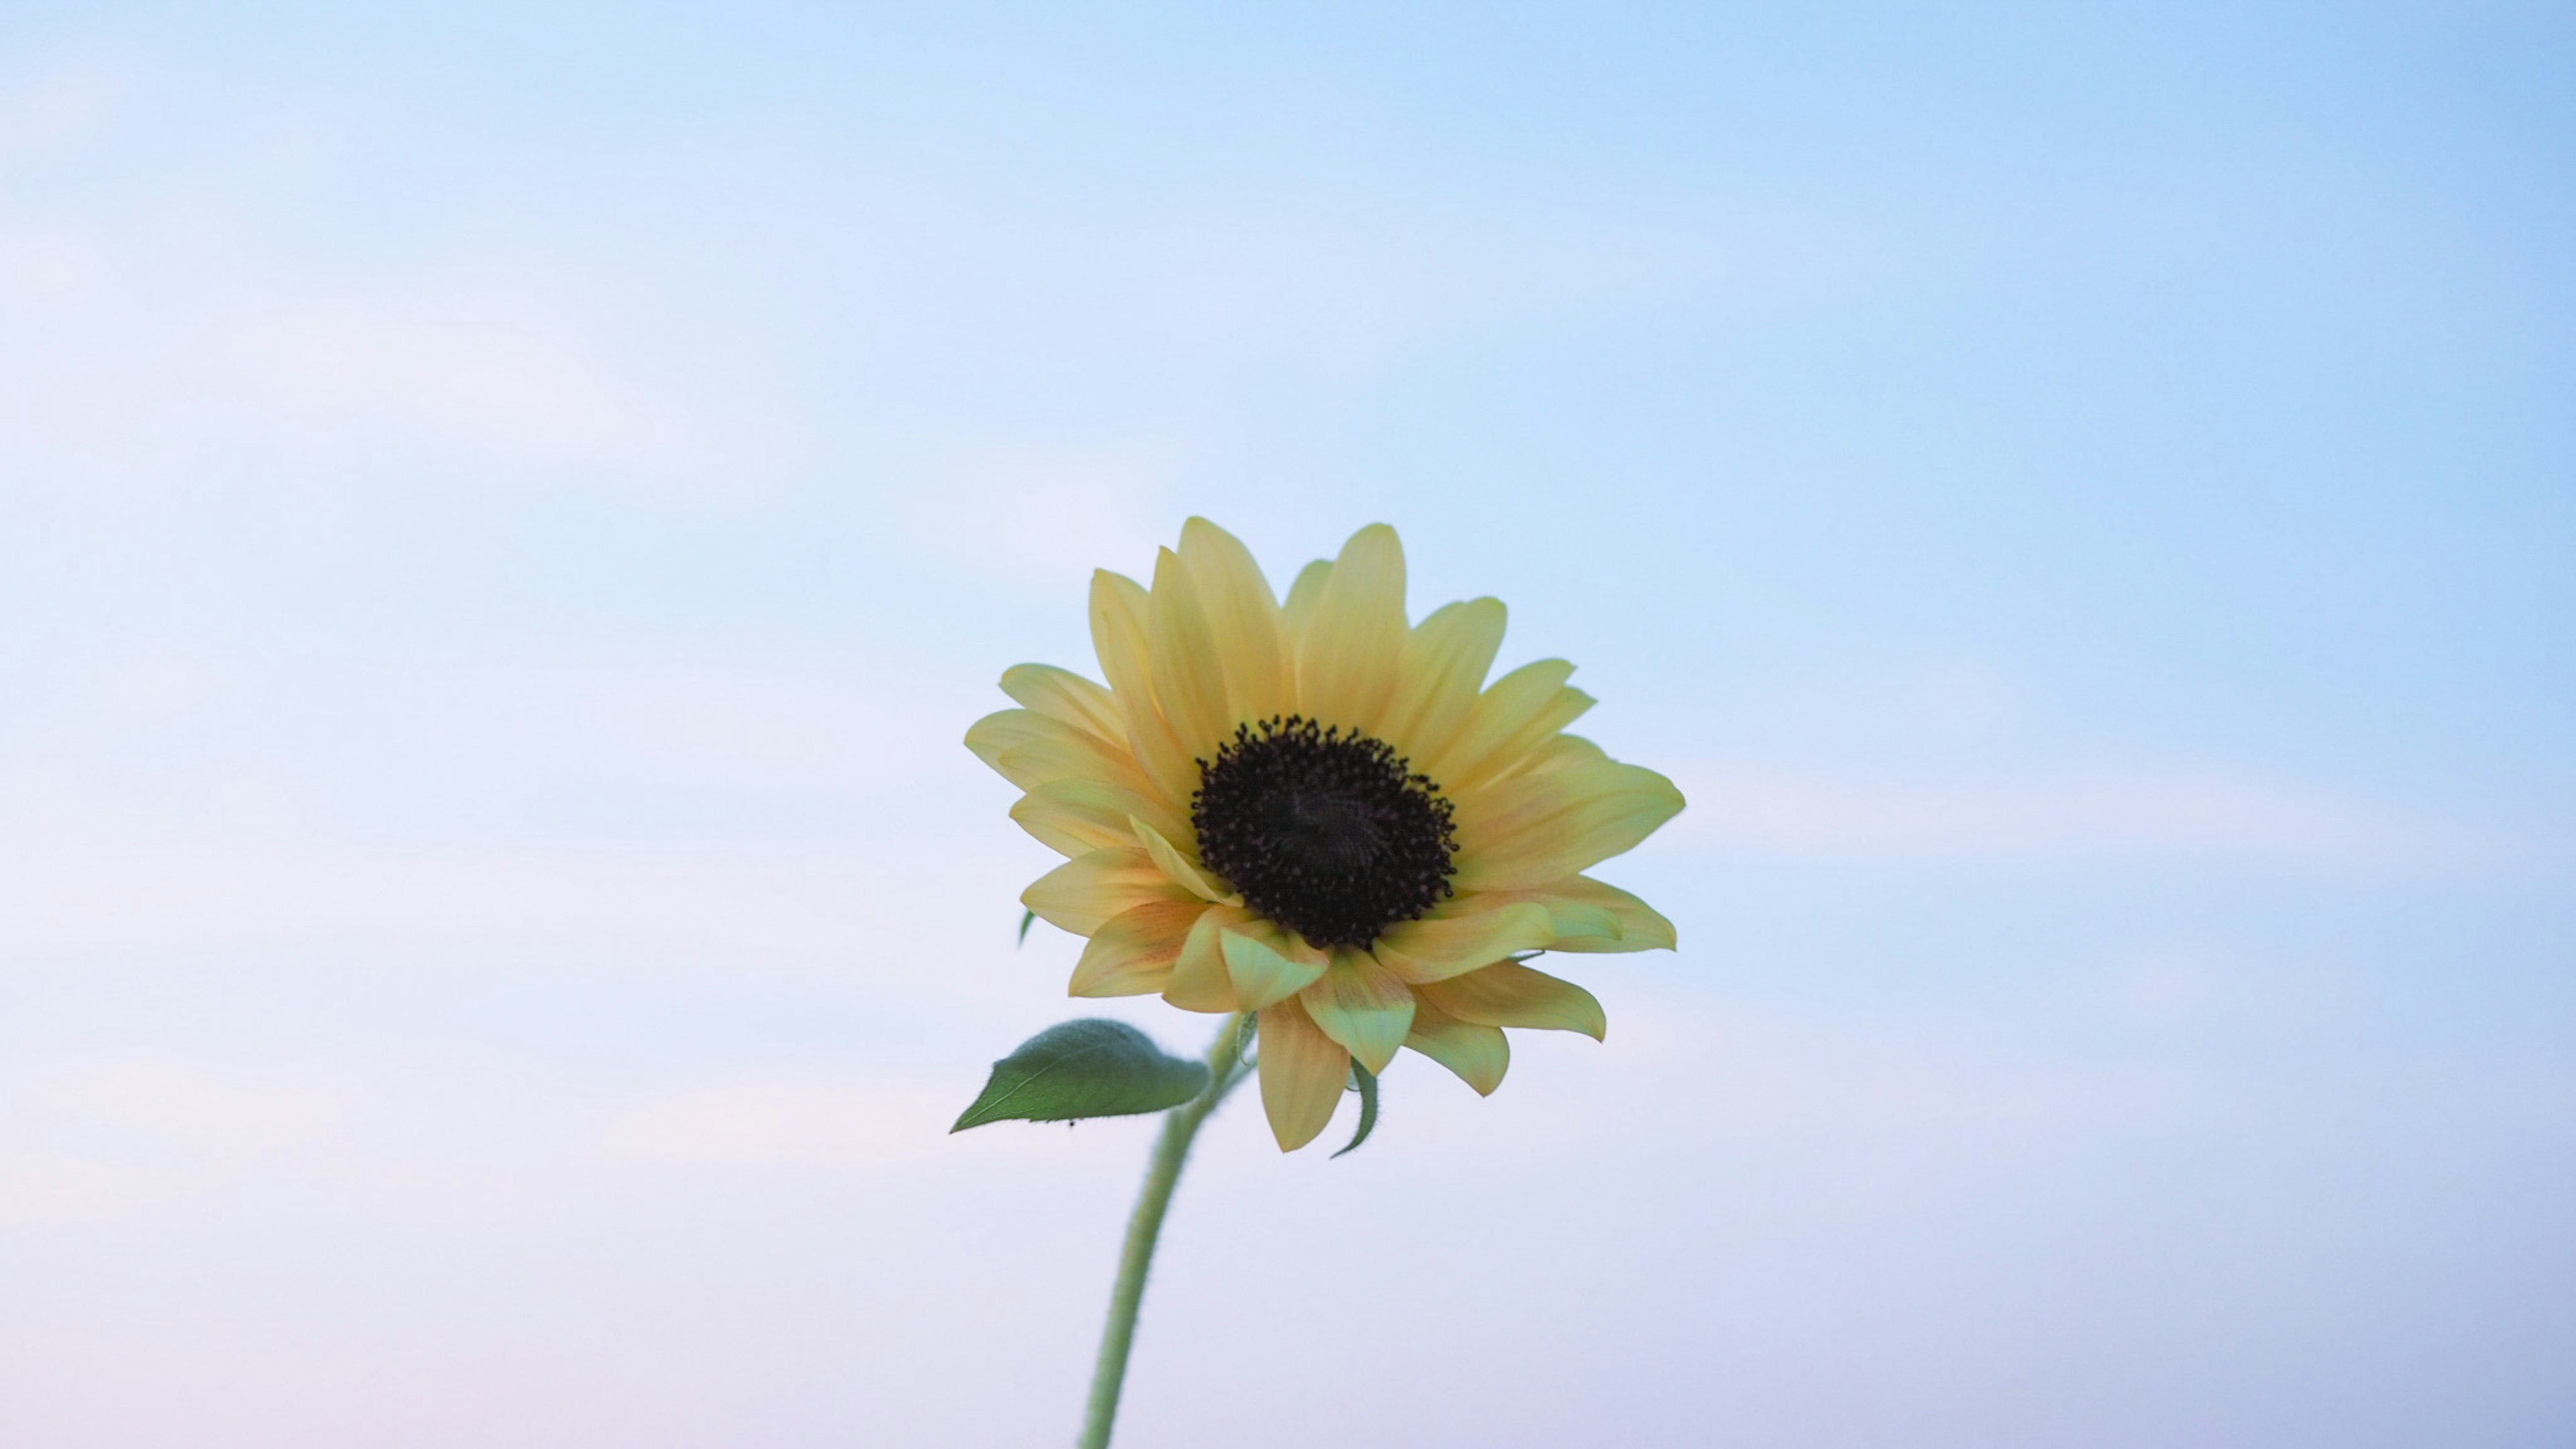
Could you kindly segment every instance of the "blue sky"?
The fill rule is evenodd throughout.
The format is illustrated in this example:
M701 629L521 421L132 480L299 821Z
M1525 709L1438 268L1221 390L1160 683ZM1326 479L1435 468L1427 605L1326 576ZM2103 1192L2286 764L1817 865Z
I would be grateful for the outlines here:
M2560 1444L2576 1426L2576 982L2576 462L2570 26L2548 7L1368 8L702 12L544 7L25 7L0 12L0 1151L0 1439L38 1445L1022 1444L1069 1432L1146 1124L941 1135L996 1054L1061 1015L1069 937L1010 944L1017 889L1046 862L957 739L1017 660L1089 665L1080 598L1091 567L1142 573L1191 512L1226 523L1282 578L1370 520L1403 530L1417 607L1493 592L1514 609L1506 660L1576 659L1596 740L1679 781L1690 811L1609 875L1676 917L1682 951L1592 967L1610 1041L1530 1041L1490 1101L1414 1062L1363 1154L1280 1158L1239 1106L1210 1130L1147 1308L1124 1443L1348 1441L1796 1446ZM1110 1007L1182 1049L1204 1024L1144 1002Z

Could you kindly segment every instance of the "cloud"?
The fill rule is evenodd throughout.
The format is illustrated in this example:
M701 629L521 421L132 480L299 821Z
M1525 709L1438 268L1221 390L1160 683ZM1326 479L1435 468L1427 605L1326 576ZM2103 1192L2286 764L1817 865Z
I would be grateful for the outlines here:
M75 233L63 228L28 224L23 221L0 230L0 312L39 312L74 308L93 297L101 280L102 258Z
M968 166L925 185L851 158L791 151L786 180L760 172L712 192L694 154L639 157L611 183L580 154L478 155L470 132L424 141L461 176L538 174L565 199L531 210L454 183L427 208L440 225L396 237L375 233L369 198L416 155L384 155L366 105L232 93L182 62L133 85L127 71L64 68L0 94L0 144L72 159L77 180L0 201L0 497L135 506L202 494L591 490L699 506L763 502L822 462L895 511L900 535L984 577L1047 577L1134 549L1165 492L1222 451L1249 398L1373 376L1427 351L1532 320L1673 304L1739 313L1870 285L1883 267L1870 240L1842 221L1755 208L1681 215L1531 209L1522 195L1405 195L1292 186L1154 196L1038 188Z
M2217 771L2163 770L2012 779L1894 780L1743 762L1716 762L1675 772L1691 803L1672 831L1675 841L1790 858L1881 861L2025 861L2070 858L2153 858L2365 872L2458 868L2478 864L2487 852L2479 841L2448 827L2411 820L2301 784Z
M798 454L800 436L733 318L633 256L516 233L491 242L372 251L363 238L314 224L309 205L321 181L351 183L308 138L329 126L271 105L215 106L182 73L161 78L145 101L119 70L70 68L0 89L0 167L47 169L45 185L0 188L0 500L123 507L197 495L341 493L400 488L484 495L528 487L606 489L692 503L761 495ZM219 116L177 146L165 144L196 110Z
M772 1072L749 1073L668 1091L657 1100L637 1106L610 1131L610 1152L648 1162L718 1166L862 1166L921 1157L940 1150L959 1107L952 1084L908 1084L846 1073L796 1076Z
M1108 565L1141 573L1172 530L1173 512L1162 501L1182 467L1176 450L1142 446L1018 446L985 444L930 452L913 468L929 485L903 494L889 506L918 553L978 580L1052 592L1086 588L1093 568Z
M0 81L0 164L19 163L68 150L100 134L129 112L136 79L128 70L93 59L60 58Z
M381 277L329 291L289 280L291 253L219 275L182 280L197 259L139 254L124 240L0 216L0 323L0 385L13 394L0 456L9 480L0 494L91 501L150 499L219 490L326 492L424 486L471 495L569 483L680 498L735 494L775 472L787 431L744 421L759 409L691 393L645 367L617 361L612 337L553 305L461 277Z
M718 960L737 970L757 961L839 971L861 961L884 922L937 912L943 896L971 891L976 869L1007 881L1010 867L984 862L959 867L957 881L904 860L919 844L888 838L863 849L670 850L505 848L459 852L264 847L244 840L81 842L46 837L0 842L0 933L6 956L45 970L90 954L322 943L411 950L474 948L572 961ZM1008 948L1008 891L991 890L989 942L995 955Z
M408 308L377 303L269 303L218 337L211 352L221 353L243 394L300 437L336 426L443 437L477 448L544 459L642 463L684 441L665 415L649 408L578 338L506 311L476 317L476 307L451 297L434 306Z
M231 1180L321 1151L345 1128L345 1093L301 1069L223 1061L161 1047L93 1042L72 1050L18 1054L0 1070L0 1098L11 1105L0 1117L0 1221L55 1222L95 1219L181 1199L193 1187Z

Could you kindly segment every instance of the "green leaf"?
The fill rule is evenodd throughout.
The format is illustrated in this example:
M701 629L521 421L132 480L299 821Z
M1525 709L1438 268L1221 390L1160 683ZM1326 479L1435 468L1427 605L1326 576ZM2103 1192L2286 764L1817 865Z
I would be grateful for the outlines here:
M1188 1102L1208 1087L1211 1073L1204 1063L1171 1057L1138 1029L1115 1020L1088 1018L1062 1023L1036 1035L995 1064L984 1090L952 1127L952 1133L998 1120L1062 1121L1157 1112Z
M1331 1155L1336 1158L1355 1150L1368 1138L1376 1125L1379 1109L1378 1078L1365 1067L1353 1061L1351 1089L1359 1093L1361 1100L1361 1110L1354 1138L1342 1149Z
M1018 944L1024 946L1026 937L1037 917L1033 910L1026 910L1018 929Z

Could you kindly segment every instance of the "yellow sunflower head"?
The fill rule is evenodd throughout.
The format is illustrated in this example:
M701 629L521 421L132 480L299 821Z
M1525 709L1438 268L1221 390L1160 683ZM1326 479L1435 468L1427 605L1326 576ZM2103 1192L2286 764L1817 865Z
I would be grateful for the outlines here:
M1565 684L1573 665L1541 660L1484 684L1505 630L1505 607L1492 597L1451 604L1409 625L1401 543L1384 524L1354 534L1337 559L1308 564L1282 604L1241 542L1195 517L1157 561L1151 590L1107 570L1094 575L1090 622L1106 686L1050 665L1019 665L1003 674L1002 689L1022 707L986 716L967 733L968 748L1026 793L1011 815L1036 838L1070 858L1023 893L1031 912L1088 941L1070 982L1074 996L1157 994L1184 1010L1258 1013L1258 1065L1265 1111L1283 1150L1304 1146L1326 1126L1356 1062L1375 1074L1409 1046L1490 1094L1508 1067L1507 1026L1605 1033L1604 1013L1589 991L1522 964L1527 953L1631 951L1675 946L1673 925L1636 897L1579 873L1636 845L1684 805L1672 782L1562 731L1593 702Z

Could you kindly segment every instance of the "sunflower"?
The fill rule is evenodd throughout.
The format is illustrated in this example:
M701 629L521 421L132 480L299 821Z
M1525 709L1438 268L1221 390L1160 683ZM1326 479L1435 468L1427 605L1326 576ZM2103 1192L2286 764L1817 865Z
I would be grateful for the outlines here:
M1107 570L1093 577L1090 625L1106 686L1046 664L1010 668L1000 686L1020 707L986 716L967 733L967 746L1025 794L1010 813L1032 836L1070 858L1023 893L1034 914L1087 940L1069 986L1076 997L1158 994L1187 1011L1258 1013L1258 1067L1265 1112L1283 1151L1306 1145L1326 1126L1356 1063L1377 1074L1408 1046L1490 1095L1508 1068L1507 1026L1605 1033L1604 1012L1589 991L1524 964L1534 952L1612 952L1674 947L1674 926L1637 897L1579 872L1636 845L1684 805L1672 782L1564 731L1593 701L1566 683L1573 665L1544 659L1484 684L1505 630L1505 606L1491 597L1450 604L1408 625L1402 545L1385 524L1361 529L1334 560L1308 564L1281 603L1244 545L1209 521L1190 519L1176 550L1160 550L1150 590Z

